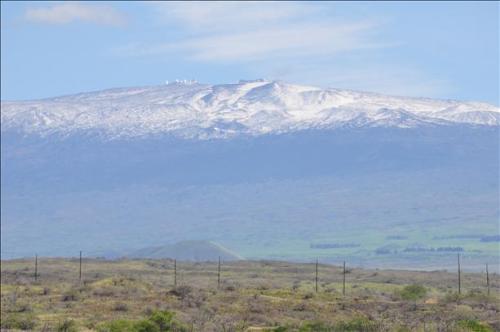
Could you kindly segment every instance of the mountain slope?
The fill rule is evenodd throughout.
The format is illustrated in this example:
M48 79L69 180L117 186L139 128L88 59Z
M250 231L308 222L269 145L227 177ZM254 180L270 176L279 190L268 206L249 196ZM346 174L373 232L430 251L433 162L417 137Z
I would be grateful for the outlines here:
M125 256L135 258L150 258L155 259L166 258L175 259L183 261L195 261L199 262L204 261L216 261L219 259L226 261L241 260L243 258L218 244L210 241L182 241L174 244L166 245L162 246L145 248L137 250Z
M319 257L325 261L337 262L346 259L352 264L391 267L440 268L450 263L449 253L427 251L423 254L403 251L416 243L423 248L462 247L467 266L481 269L484 263L498 261L498 244L479 240L498 234L499 206L499 132L498 109L488 104L396 97L334 89L325 89L258 80L225 85L173 84L155 87L115 89L35 101L2 102L1 163L1 235L2 257L41 255L70 255L77 249L89 253L118 253L151 246L150 254L162 253L164 243L214 240L248 258L307 260ZM386 246L400 248L399 253L379 254ZM328 244L324 250L315 244Z
M500 125L500 109L484 103L397 97L369 93L295 85L274 81L257 80L253 81L241 81L237 84L209 85L194 83L174 83L161 86L113 89L34 101L14 102L2 102L1 122L3 131L11 130L42 135L55 134L66 136L78 133L97 133L107 139L122 137L134 137L167 134L179 137L207 139L212 138L227 138L242 135L274 134L309 129L324 129L342 127L388 127L411 128L426 126L447 126L457 124L496 126Z

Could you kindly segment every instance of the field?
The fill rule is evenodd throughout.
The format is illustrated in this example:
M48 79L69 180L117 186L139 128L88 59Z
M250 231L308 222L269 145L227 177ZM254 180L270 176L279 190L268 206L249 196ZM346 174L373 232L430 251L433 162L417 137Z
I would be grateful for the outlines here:
M500 275L490 272L490 296L486 288L486 274L461 272L461 294L458 294L457 274L444 271L421 272L417 271L352 269L348 266L346 270L345 296L343 293L343 267L319 264L316 292L316 265L270 261L250 261L222 262L219 285L217 262L191 263L177 261L175 276L173 260L114 260L84 259L82 263L82 279L79 280L79 259L39 258L37 280L34 279L34 260L3 260L1 267L1 318L2 330L71 331L496 331L500 330Z

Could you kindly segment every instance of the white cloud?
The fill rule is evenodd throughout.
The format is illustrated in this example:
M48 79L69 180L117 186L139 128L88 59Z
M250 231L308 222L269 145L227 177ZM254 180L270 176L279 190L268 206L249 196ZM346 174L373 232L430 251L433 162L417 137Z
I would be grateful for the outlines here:
M252 31L194 38L178 45L180 47L189 50L192 58L199 60L215 61L238 60L254 60L271 57L299 57L317 55L333 55L340 52L349 51L370 47L377 47L377 45L365 39L363 34L371 25L366 23L356 24L326 24L304 23L291 26L277 27L271 30L261 29Z
M130 45L118 51L133 55L147 55L183 52L190 59L209 62L214 61L248 62L261 59L292 58L321 55L327 56L349 51L377 47L383 47L388 45L374 41L370 37L378 26L374 21L340 22L321 15L321 7L317 5L305 5L301 3L247 2L242 3L230 2L186 2L182 3L157 3L156 7L161 14L163 21L184 33L185 37L177 41Z
M72 2L68 2L66 3L57 4L50 7L35 7L29 8L25 11L24 18L29 21L33 22L49 24L56 24L61 25L79 21L103 25L120 26L126 23L126 18L118 11L112 7L104 5L100 5Z
M310 56L330 56L342 52L379 47L383 47L383 43L376 43L369 40L364 36L364 32L373 26L369 23L341 24L329 24L303 23L292 26L276 27L272 29L259 29L234 33L212 34L188 38L180 41L167 43L160 43L152 45L138 44L132 44L118 51L131 55L142 56L178 52L183 52L188 58L201 61L214 62L230 61L235 62L246 62L264 59L291 58Z
M172 21L182 25L185 28L196 31L211 31L224 30L228 31L245 30L268 24L302 17L313 11L314 6L305 6L299 3L254 2L224 2L193 1L189 2L163 2L155 3L157 9L162 16L163 20Z

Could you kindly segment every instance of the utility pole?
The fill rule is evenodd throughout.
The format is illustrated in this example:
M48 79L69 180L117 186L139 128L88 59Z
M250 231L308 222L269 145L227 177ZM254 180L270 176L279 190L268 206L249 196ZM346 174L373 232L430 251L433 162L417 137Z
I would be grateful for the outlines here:
M345 296L345 289L346 273L346 264L344 260L343 265L343 296Z
M82 251L80 251L79 254L79 280L81 283L82 277Z
M461 294L461 276L460 259L460 253L457 254L458 271L458 294Z
M221 259L219 255L218 264L218 288L220 288L221 272Z
M177 274L176 263L176 259L174 259L174 287L178 286L177 285Z
M38 272L38 262L37 255L35 255L35 272L34 276L35 282L37 282Z
M318 291L318 259L316 260L315 273L315 290L317 294Z
M489 275L488 264L486 264L486 274L487 290L487 294L489 297L490 293L490 284Z

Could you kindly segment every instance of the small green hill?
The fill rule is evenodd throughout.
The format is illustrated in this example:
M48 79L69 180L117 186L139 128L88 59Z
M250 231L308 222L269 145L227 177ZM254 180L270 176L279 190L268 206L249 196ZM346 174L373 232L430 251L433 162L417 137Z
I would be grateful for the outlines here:
M154 259L167 258L175 259L185 261L216 261L220 258L225 261L238 260L242 260L243 258L224 247L216 243L209 241L183 241L169 245L155 247L151 247L140 249L129 254L126 256L133 258L150 258Z

